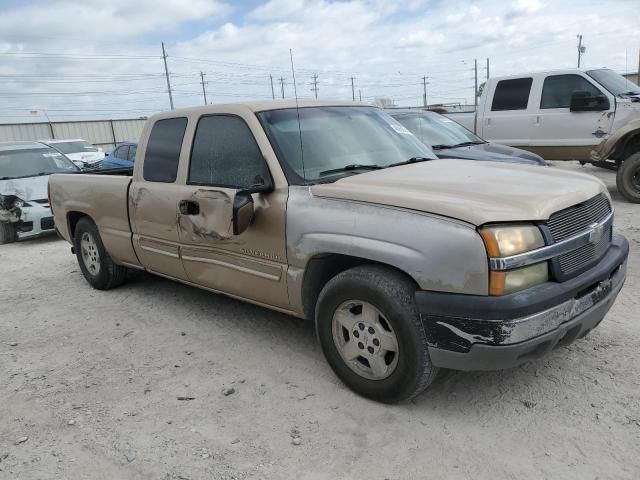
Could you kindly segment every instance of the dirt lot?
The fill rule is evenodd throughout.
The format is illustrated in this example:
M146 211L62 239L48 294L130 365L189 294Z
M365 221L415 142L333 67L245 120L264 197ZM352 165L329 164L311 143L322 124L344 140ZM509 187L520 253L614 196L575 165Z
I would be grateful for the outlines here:
M507 371L483 373L448 372L427 392L408 405L384 406L355 396L338 381L325 362L315 340L312 326L273 312L148 275L139 275L121 288L107 292L93 291L83 278L67 244L54 237L0 247L0 478L23 479L326 479L441 479L640 478L640 205L625 204L615 190L614 173L568 163L551 167L585 170L607 181L617 205L616 228L630 238L632 252L627 283L604 323L586 338L537 362ZM236 392L223 395L230 386Z

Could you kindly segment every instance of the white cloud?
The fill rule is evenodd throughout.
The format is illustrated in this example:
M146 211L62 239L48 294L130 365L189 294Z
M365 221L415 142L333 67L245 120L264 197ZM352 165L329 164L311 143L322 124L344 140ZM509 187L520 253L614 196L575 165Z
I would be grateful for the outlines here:
M284 77L286 96L292 95L288 48L294 49L299 95L310 96L311 74L319 74L321 98L351 98L350 76L366 98L383 95L395 98L398 103L416 105L422 98L421 76L429 76L427 94L430 101L463 101L473 98L473 59L478 57L483 79L485 58L491 58L491 72L495 75L574 66L576 58L576 34L582 31L587 50L584 60L587 67L608 66L618 70L637 63L640 28L635 20L636 8L633 2L584 0L579 11L572 0L549 2L520 0L510 3L498 0L432 2L419 0L404 3L379 0L332 1L324 0L273 0L241 14L240 5L204 0L109 0L62 0L0 11L1 52L50 52L76 55L71 58L22 58L0 57L0 73L41 75L37 77L0 77L0 99L10 111L23 112L36 101L62 110L66 105L92 104L83 110L53 111L56 118L66 115L121 115L151 112L168 107L157 38L166 40L176 104L180 106L201 102L200 71L205 71L209 96L216 102L271 97L269 74L275 78L275 91L279 91L278 77ZM123 57L82 59L78 55L120 54ZM70 83L80 75L94 75L91 82ZM86 92L78 96L45 95L49 93ZM148 75L127 82L121 75ZM193 24L199 30L188 33ZM44 94L26 96L25 92Z

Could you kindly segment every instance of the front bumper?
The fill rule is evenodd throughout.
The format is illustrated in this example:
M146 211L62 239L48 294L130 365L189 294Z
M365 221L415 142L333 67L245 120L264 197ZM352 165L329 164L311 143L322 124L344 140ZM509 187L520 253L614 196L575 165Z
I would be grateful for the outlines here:
M627 240L619 235L614 235L612 245L598 264L583 274L562 283L551 282L517 293L501 297L463 295L421 291L416 293L416 300L425 329L432 363L440 367L461 370L493 370L511 368L532 359L540 357L556 347L570 343L582 337L599 324L611 307L623 285L626 277L626 265L629 249Z
M18 239L23 239L36 237L55 232L55 228L53 215L49 206L45 205L34 204L31 202L33 206L27 207L22 207L22 213L19 222L16 222L16 231Z

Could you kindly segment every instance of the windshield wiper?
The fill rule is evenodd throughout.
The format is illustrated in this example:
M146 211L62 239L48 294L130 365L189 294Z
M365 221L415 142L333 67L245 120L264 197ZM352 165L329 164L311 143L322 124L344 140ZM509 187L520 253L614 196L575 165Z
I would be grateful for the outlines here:
M423 157L412 157L408 159L408 160L391 164L386 167L392 167L399 166L403 165L415 163L432 160L431 158Z
M322 171L319 175L323 176L328 175L356 170L372 170L384 168L384 167L378 165L372 164L351 164L338 168Z
M451 145L439 144L437 145L431 145L431 148L434 150L446 149L450 148L454 148L454 145Z
M618 96L623 96L636 95L640 95L640 91L629 91L627 92L619 93Z

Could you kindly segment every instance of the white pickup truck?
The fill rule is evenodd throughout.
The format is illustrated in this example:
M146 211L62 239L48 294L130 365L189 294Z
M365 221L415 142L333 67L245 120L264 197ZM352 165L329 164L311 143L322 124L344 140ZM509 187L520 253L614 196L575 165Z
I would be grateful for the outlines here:
M548 72L529 73L489 79L483 87L476 112L448 113L449 117L488 140L532 151L547 159L576 160L618 170L617 185L620 192L631 202L640 203L640 87L610 69L580 70L575 68Z

